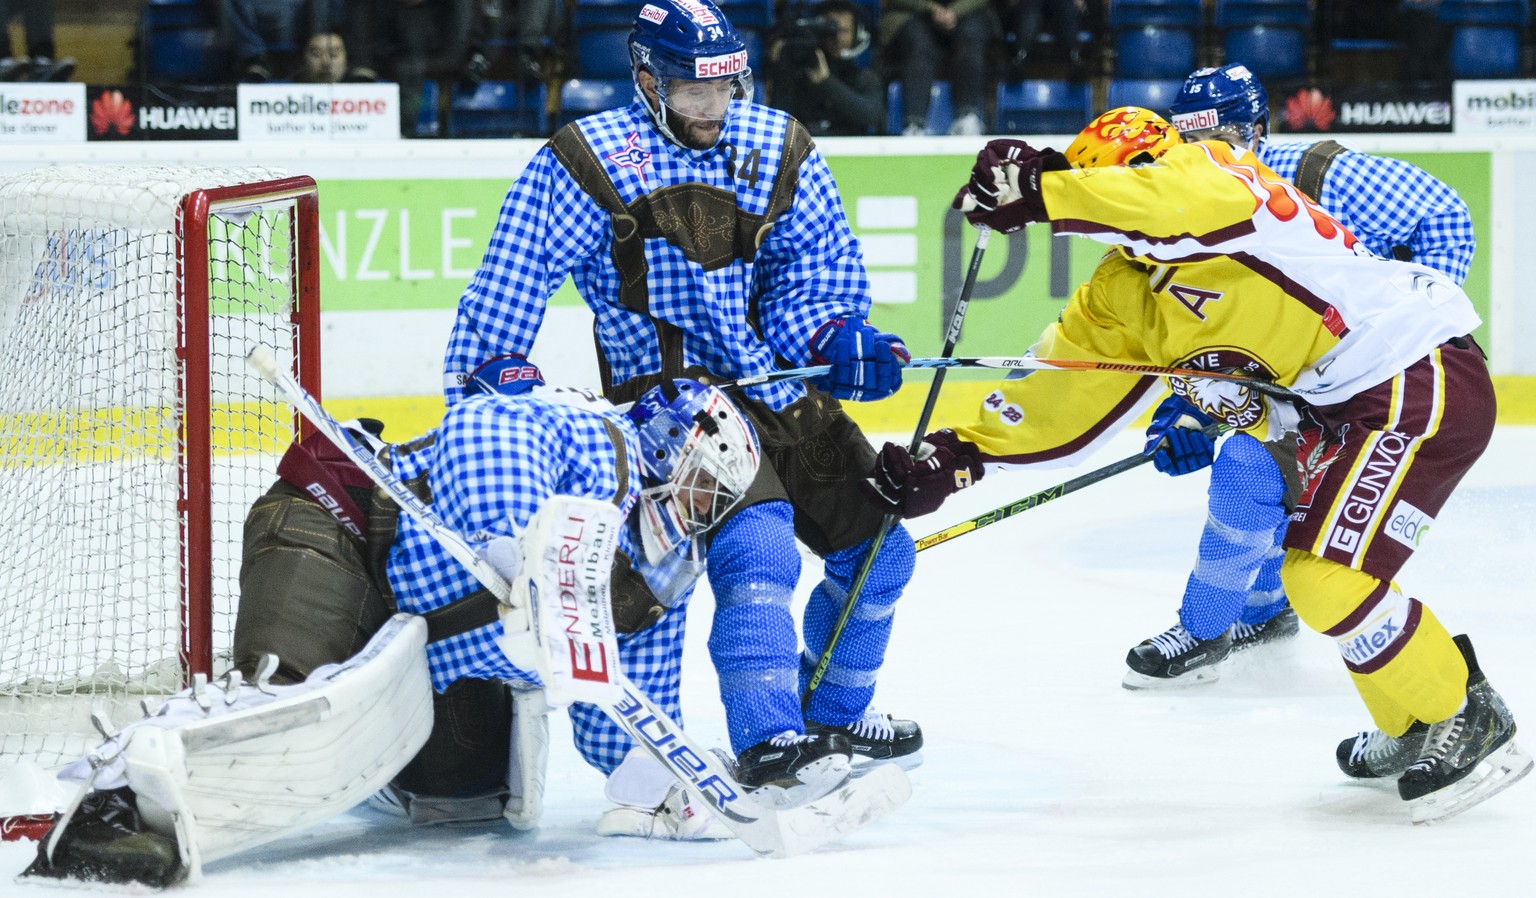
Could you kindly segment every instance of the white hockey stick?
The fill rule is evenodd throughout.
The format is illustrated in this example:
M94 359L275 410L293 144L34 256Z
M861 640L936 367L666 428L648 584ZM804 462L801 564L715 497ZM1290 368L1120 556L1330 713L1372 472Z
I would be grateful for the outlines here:
M1101 371L1173 378L1193 378L1238 383L1261 393L1288 399L1303 398L1300 394L1279 384L1253 377L1231 373L1108 361L1076 360L1057 360L1025 356L1010 357L954 357L914 358L903 367L910 369L981 368L985 369L1024 370ZM769 372L715 384L720 389L730 389L819 376L830 372L831 365L817 365Z
M772 810L752 798L723 760L691 738L620 671L615 672L623 697L616 701L597 705L687 788L701 798L739 839L760 855L785 858L832 842L897 808L909 798L912 790L904 773L894 764L872 765L867 773L816 801L786 810ZM282 393L301 415L356 462L461 563L489 590L505 603L512 597L510 585L466 540L367 450L353 441L340 424L276 360L267 348L255 345L247 355L247 362ZM526 618L530 609L519 610Z

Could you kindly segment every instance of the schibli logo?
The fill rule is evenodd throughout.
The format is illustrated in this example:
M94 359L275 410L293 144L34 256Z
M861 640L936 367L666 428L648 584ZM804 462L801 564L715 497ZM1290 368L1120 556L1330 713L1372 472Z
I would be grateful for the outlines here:
M639 12L639 18L659 25L663 23L667 16L667 11L657 6L648 4Z
M1182 132L1200 130L1217 127L1220 123L1218 113L1214 108L1175 115L1171 123L1175 129Z
M695 77L700 79L730 76L741 73L746 65L747 55L746 50L722 56L698 58L695 63Z
M717 25L719 21L710 8L693 0L676 0L678 6L690 14L694 21L701 25Z

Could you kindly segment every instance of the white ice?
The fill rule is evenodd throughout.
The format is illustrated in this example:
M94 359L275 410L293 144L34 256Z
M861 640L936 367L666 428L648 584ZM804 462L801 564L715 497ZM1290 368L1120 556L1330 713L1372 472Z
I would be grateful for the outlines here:
M1148 465L925 552L902 604L877 700L881 708L921 721L927 742L911 801L892 815L828 849L786 860L757 859L739 842L676 844L596 837L591 830L604 805L600 777L578 761L558 714L543 827L519 835L508 828L417 829L364 810L257 851L210 865L190 894L212 898L453 898L676 894L696 896L1087 896L1520 895L1536 878L1536 776L1436 827L1412 826L1392 784L1351 783L1335 769L1334 745L1369 723L1329 639L1309 631L1277 650L1232 660L1217 684L1174 692L1128 692L1119 686L1127 649L1171 624L1203 518L1205 474L1166 479ZM1472 633L1483 668L1520 720L1536 721L1536 560L1536 428L1504 428L1463 484L1398 582L1429 604L1452 631ZM1078 470L993 476L910 528L919 536L1136 451L1129 434ZM689 731L711 744L724 744L723 719L705 646L712 601L702 589L691 610L684 700ZM0 896L47 895L45 886L10 882L35 850L30 843L0 843ZM806 561L802 597L816 567Z

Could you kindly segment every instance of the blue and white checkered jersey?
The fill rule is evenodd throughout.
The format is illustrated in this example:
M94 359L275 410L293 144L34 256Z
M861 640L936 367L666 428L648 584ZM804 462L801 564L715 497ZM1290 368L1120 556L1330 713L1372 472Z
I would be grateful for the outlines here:
M583 391L541 386L517 397L482 393L450 407L439 427L425 438L389 449L394 471L408 483L425 474L433 508L456 530L473 538L519 534L549 496L564 495L618 502L627 515L639 496L638 437L630 421L610 404ZM421 615L477 591L480 583L414 519L402 513L387 562L387 575L401 611ZM440 691L459 678L511 679L539 684L537 673L515 668L497 645L499 622L429 644L428 659L434 687ZM626 467L620 480L619 452L610 435L611 428L620 435ZM626 528L618 548L635 558L635 550ZM404 451L425 441L430 444L415 451Z
M1403 161L1346 149L1336 157L1325 175L1318 203L1377 255L1391 259L1394 245L1408 246L1414 261L1443 271L1459 284L1464 283L1477 244L1468 207L1453 188L1416 166ZM1302 155L1314 144L1298 142L1275 143L1266 140L1258 151L1261 160L1278 174L1293 181Z
M798 168L798 182L792 202L760 240L752 262L738 258L710 268L689 260L681 249L660 236L643 240L651 315L682 329L684 365L698 365L720 377L734 378L776 370L778 355L794 366L809 365L809 338L825 321L847 314L867 316L870 303L868 276L825 158L813 147ZM612 368L613 384L662 370L656 328L646 316L620 305L620 277L612 257L614 238L609 214L582 190L546 144L510 188L483 260L461 299L445 359L445 391L450 404L462 396L459 377L495 354L528 352L540 327L549 297L569 275L596 316L596 337ZM625 204L665 189L700 183L733 194L739 212L759 216L767 211L791 118L780 110L735 101L718 146L701 152L682 148L660 136L640 102L582 119L576 122ZM800 383L787 382L755 388L752 396L780 409L804 394ZM703 214L701 205L697 219L670 224L699 232L738 234L737 222Z

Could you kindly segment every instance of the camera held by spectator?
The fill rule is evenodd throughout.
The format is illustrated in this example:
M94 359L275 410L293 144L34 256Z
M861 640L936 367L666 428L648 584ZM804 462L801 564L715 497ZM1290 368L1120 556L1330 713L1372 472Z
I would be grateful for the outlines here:
M863 135L877 132L884 118L884 86L880 77L857 60L869 49L870 35L863 21L863 11L850 0L825 0L800 14L787 17L788 22L771 40L768 52L768 69L772 83L772 104L793 114L815 135Z

